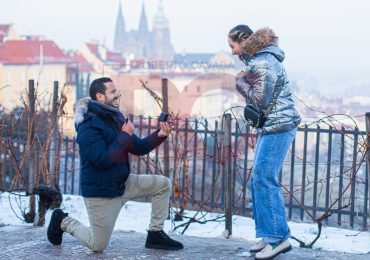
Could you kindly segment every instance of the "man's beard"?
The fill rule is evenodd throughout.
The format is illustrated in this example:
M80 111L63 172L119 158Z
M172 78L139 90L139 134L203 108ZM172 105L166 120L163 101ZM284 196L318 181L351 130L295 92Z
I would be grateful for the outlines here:
M104 103L109 106L113 107L118 108L118 104L119 105L117 102L115 106L114 103L114 102L118 100L118 98L115 98L111 100L108 100L106 96L105 99Z

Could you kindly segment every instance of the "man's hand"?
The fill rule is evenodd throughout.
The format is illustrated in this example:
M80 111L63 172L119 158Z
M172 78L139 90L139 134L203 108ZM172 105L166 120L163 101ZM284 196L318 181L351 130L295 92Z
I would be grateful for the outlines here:
M169 135L171 133L172 129L170 125L171 124L169 124L165 122L160 122L160 131L158 133L158 137L165 137Z
M131 136L133 135L134 131L134 126L130 120L126 120L126 121L122 126L122 127L121 131L125 132Z

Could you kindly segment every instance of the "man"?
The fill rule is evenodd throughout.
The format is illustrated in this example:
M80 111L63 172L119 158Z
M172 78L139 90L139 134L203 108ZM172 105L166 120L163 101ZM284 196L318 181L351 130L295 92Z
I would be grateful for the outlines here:
M129 154L143 155L148 153L162 143L171 132L171 127L166 123L160 121L160 129L144 139L138 138L134 133L134 126L119 110L119 101L120 95L116 86L111 79L106 77L94 80L91 84L89 89L91 100L86 99L79 102L75 109L75 125L77 132L77 140L80 150L81 167L80 184L90 223L90 229L71 217L60 209L56 209L52 214L47 233L49 241L54 245L61 245L63 232L69 233L95 252L102 252L108 244L119 213L122 207L128 200L146 197L152 197L152 213L145 247L158 249L175 250L184 248L181 243L170 238L163 230L164 221L168 215L169 198L171 191L171 183L168 178L160 175L130 175Z

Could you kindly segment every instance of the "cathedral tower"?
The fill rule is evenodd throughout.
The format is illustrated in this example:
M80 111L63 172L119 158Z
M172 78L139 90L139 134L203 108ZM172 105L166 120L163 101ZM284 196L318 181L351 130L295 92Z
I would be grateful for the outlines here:
M125 24L122 12L121 2L119 2L119 8L117 16L115 29L114 42L114 50L121 52L123 55L124 51L126 34L125 28Z
M138 43L137 50L137 54L138 58L146 58L151 55L150 54L151 47L150 34L148 27L147 17L146 15L144 1L142 3L142 7L140 19L138 32L137 39Z
M152 31L153 37L152 36L153 44L153 54L156 59L163 60L172 61L174 54L174 50L170 40L170 33L169 22L165 14L164 10L163 1L159 0L159 4L157 12L153 24L153 33Z
M138 30L134 30L126 31L123 13L122 12L121 2L119 2L119 8L116 21L114 43L114 50L120 52L125 57L130 57L134 59L145 60L149 60L172 61L174 56L174 50L170 40L170 32L168 20L164 12L163 1L159 0L159 4L157 12L153 22L153 31L149 30L148 22L146 14L145 5L143 0Z

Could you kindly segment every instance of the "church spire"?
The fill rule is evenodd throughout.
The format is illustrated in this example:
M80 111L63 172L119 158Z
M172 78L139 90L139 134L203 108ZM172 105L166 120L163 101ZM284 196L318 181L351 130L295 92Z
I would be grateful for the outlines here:
M145 10L145 5L143 0L142 5L142 7L140 19L139 26L139 34L142 35L147 35L149 30L148 29L148 25L147 18Z
M158 10L154 19L153 28L153 33L152 31L153 37L153 55L156 59L160 60L173 61L174 50L171 41L169 23L164 11L163 1L159 0Z
M156 15L154 19L154 24L158 25L167 26L168 26L168 20L165 14L164 9L163 0L159 0L158 10L157 11Z
M114 50L118 51L123 52L125 37L125 25L124 18L122 12L121 1L119 1L119 7L117 16L116 21L115 31L114 42Z

